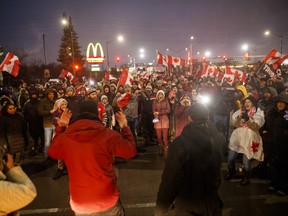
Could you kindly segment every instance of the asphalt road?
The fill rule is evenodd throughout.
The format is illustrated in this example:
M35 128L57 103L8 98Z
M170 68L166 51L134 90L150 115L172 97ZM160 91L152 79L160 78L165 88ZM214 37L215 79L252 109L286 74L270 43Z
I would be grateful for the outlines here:
M121 200L126 212L126 216L149 216L153 215L157 193L161 178L162 171L164 166L164 158L158 155L158 149L156 145L150 146L142 146L143 152L139 153L136 158L129 160L116 159L116 167L119 171L119 178L118 183L121 193ZM244 187L239 185L241 177L227 182L223 180L220 190L221 197L224 203L223 216L247 216L251 215L256 216L283 216L288 215L288 196L280 197L275 194L268 193L269 179L264 179L252 178L249 186ZM32 216L48 216L64 215L74 215L69 206L68 174L57 180L51 179L57 170L56 161L44 161L43 155L35 155L37 156L26 158L24 161L23 168L29 175L36 186L38 194L35 200L29 205L20 211L21 215ZM227 165L224 158L222 169L223 175L227 169Z

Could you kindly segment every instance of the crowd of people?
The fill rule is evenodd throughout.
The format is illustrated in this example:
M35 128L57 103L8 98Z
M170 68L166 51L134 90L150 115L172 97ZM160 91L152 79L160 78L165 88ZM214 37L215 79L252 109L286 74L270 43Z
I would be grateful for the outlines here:
M31 156L37 154L44 153L47 159L51 157L58 160L58 169L53 179L57 179L64 175L64 170L66 166L70 177L71 203L76 213L85 212L86 207L78 203L83 203L83 191L79 192L76 181L73 177L79 170L72 160L82 155L71 154L78 149L70 150L63 147L68 141L71 146L81 142L93 143L78 135L79 131L85 131L87 137L105 139L108 133L114 136L102 141L103 147L93 150L108 154L101 159L101 164L109 170L106 188L110 187L110 194L107 199L108 206L101 203L96 203L93 208L93 212L109 210L122 212L118 189L110 181L116 182L118 176L114 173L112 164L115 156L130 158L143 150L137 142L139 137L143 137L146 145L159 145L159 153L171 168L168 172L164 171L157 201L157 215L163 215L177 197L177 193L183 193L179 202L182 207L186 208L190 200L194 201L205 193L199 188L195 195L188 196L183 189L175 187L181 185L182 178L175 182L165 182L171 175L170 171L174 168L175 172L181 167L175 167L174 161L190 158L185 166L201 166L194 163L203 163L201 170L193 169L201 175L205 174L202 169L208 168L210 163L214 164L210 171L215 174L207 186L214 184L213 193L207 193L208 198L213 200L210 211L221 206L221 201L216 192L218 188L220 154L212 147L216 144L224 154L228 153L228 172L224 175L224 180L229 180L237 174L236 163L239 154L243 155L243 178L240 184L244 186L249 185L252 168L252 160L258 161L258 168L265 173L271 173L271 185L268 190L276 191L278 195L288 194L288 90L288 82L286 78L258 78L252 71L244 84L236 76L232 84L228 79L216 80L211 77L198 78L172 75L148 79L134 77L134 82L120 85L112 81L103 80L92 86L87 83L53 82L42 85L38 83L28 83L23 81L19 89L8 86L1 87L0 140L1 147L12 156L16 164L21 165L24 151L29 151ZM213 141L202 138L213 132L215 134L216 129L225 139L214 137ZM215 157L203 162L204 155L200 156L194 154L206 150ZM205 145L202 149L189 149L189 142L199 146L202 140ZM102 135L93 136L88 130L96 130L101 131ZM175 189L173 196L168 196L167 191ZM205 103L204 107L196 108L199 103ZM209 127L208 120L216 127ZM96 191L92 198L103 191ZM184 182L191 177L189 173ZM206 101L208 95L211 101ZM111 146L104 144L111 142ZM92 151L93 147L86 147ZM197 109L199 114L194 115ZM207 187L196 181L197 184ZM127 149L123 152L125 144ZM196 201L193 206L198 206ZM97 123L91 121L97 119Z

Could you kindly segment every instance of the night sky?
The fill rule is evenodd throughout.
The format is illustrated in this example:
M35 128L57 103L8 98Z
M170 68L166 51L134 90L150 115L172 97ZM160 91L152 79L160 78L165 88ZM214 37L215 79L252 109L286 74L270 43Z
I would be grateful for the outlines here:
M79 37L79 43L84 55L87 46L90 42L102 44L105 54L106 50L105 45L107 41L114 41L109 44L109 53L110 65L114 64L116 56L120 56L122 61L127 61L127 55L134 56L137 62L151 62L156 59L156 49L167 55L166 48L170 49L169 54L173 56L185 57L185 47L189 48L190 38L193 34L193 57L198 52L203 56L205 51L211 51L211 56L219 56L238 57L244 55L241 46L245 43L249 43L251 55L266 55L273 47L280 51L280 41L278 35L283 35L283 53L288 53L288 0L244 0L240 1L230 0L180 0L176 1L166 0L83 0L13 0L15 1L1 0L0 27L1 25L0 43L6 51L17 49L24 49L29 55L29 60L39 59L44 61L43 42L43 33L45 37L47 63L56 62L61 37L63 33L61 22L63 12L72 17L73 26ZM265 37L263 32L268 29L275 34L269 37ZM142 60L139 56L139 48L145 49L145 56ZM119 43L116 38L120 33L125 39L124 43Z

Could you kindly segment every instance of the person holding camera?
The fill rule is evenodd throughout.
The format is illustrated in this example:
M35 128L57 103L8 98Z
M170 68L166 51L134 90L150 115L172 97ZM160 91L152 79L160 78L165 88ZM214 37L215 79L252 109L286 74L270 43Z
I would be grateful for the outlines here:
M244 103L243 107L235 112L232 116L232 125L237 128L232 132L230 139L229 148L230 149L228 157L228 167L229 171L224 177L225 180L229 180L237 173L235 168L236 164L236 160L239 153L243 154L243 160L244 168L243 172L244 176L239 185L245 186L249 184L249 180L251 171L251 159L255 159L259 161L263 161L264 157L263 148L263 144L262 139L259 133L259 129L263 126L265 121L264 116L264 112L257 107L257 102L252 96L248 96L248 97L244 99Z
M1 196L0 203L0 215L5 216L13 212L13 215L20 215L16 211L26 206L34 200L37 194L36 188L33 183L25 173L20 166L15 166L13 158L11 154L5 154L4 148L0 145L0 198Z

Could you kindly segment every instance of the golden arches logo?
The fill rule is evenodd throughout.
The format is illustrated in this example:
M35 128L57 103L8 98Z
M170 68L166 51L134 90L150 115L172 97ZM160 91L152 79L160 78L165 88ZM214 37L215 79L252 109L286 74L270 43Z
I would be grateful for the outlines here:
M89 63L103 63L105 59L104 57L104 53L102 47L100 43L96 43L95 46L93 43L89 43L87 47L86 56L86 61ZM93 55L91 57L90 53L90 49L92 48ZM97 50L97 49L99 46L100 54L99 56Z

